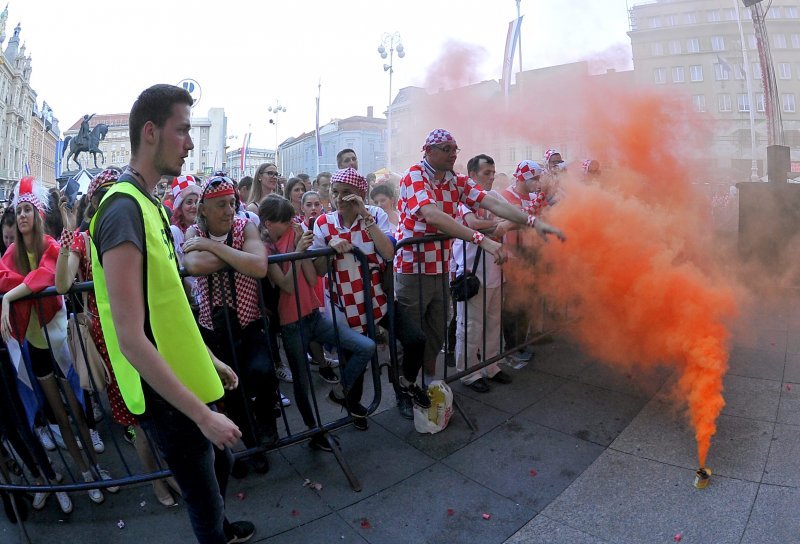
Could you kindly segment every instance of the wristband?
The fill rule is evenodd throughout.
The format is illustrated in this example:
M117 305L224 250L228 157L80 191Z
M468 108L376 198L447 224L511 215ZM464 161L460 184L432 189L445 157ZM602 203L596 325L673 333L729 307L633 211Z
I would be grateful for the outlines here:
M66 251L69 251L74 241L74 237L75 235L73 231L64 228L62 231L59 242L62 249L66 249Z
M484 234L476 230L473 234L472 239L472 243L476 245L480 245L483 240L484 240L485 236Z
M364 217L365 228L369 228L375 225L376 223L375 218L370 215L366 215L368 216Z
M527 221L527 225L532 228L534 228L537 217L534 215L530 214L528 217Z

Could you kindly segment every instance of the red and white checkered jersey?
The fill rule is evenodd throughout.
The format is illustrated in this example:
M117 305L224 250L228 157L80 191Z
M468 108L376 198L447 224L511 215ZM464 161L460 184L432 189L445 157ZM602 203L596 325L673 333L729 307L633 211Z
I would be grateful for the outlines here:
M434 180L434 170L425 161L411 167L400 183L399 190L398 210L400 214L397 235L398 242L404 239L439 233L438 229L426 223L420 211L423 206L432 204L453 218L457 218L459 202L471 209L476 209L486 194L476 183L467 176L448 172L441 181ZM409 274L420 272L431 275L449 272L451 240L443 242L427 242L420 245L403 247L395 256L395 269L397 273Z
M385 263L382 257L378 254L374 243L368 234L363 219L359 217L350 227L344 226L340 212L331 212L318 217L314 226L314 240L311 249L326 248L332 239L337 238L345 240L362 251L366 257L369 264L371 283L373 317L376 322L383 318L387 311L387 297L382 289L381 278ZM337 254L333 262L333 276L335 284L333 290L332 301L344 314L350 327L361 332L367 332L367 317L365 305L365 294L360 263L352 253ZM387 236L391 236L387 214L380 208L373 206L366 206L378 226Z
M223 289L225 294L225 301L232 306L234 300L230 291L230 284L228 271L215 273L209 276L197 276L197 287L199 307L199 323L208 330L213 330L212 313L213 307L223 306ZM244 327L261 316L258 303L258 294L259 284L256 279L246 276L238 272L234 272L234 281L236 314L240 325ZM242 250L245 239L245 229L249 222L246 218L234 217L232 228L232 248ZM209 300L209 294L208 283L210 277L212 285L213 302ZM206 233L198 229L199 235L203 237L207 237Z

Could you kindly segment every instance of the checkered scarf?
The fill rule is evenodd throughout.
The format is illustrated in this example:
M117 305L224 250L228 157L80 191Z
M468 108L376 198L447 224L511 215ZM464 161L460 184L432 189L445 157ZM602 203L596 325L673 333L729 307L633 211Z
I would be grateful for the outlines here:
M451 133L444 129L436 129L431 131L427 137L424 145L421 151L426 151L432 146L448 142L454 142L455 140Z
M12 206L15 210L19 204L23 202L27 202L34 206L43 218L47 210L48 197L45 189L31 176L21 178L14 191L15 196L12 202Z
M235 194L235 182L226 176L213 176L207 180L201 194L201 200L221 197Z
M357 190L362 198L365 196L368 186L366 179L362 176L352 167L347 167L349 168L337 170L331 177L331 184L338 183L345 183L354 186Z
M179 209L184 199L191 194L201 195L201 189L195 177L191 175L175 177L171 186L171 191L173 198L173 209Z
M523 181L524 182L532 179L544 173L543 167L537 162L530 160L525 160L519 163L514 173L514 177L519 181Z
M121 174L120 170L112 167L105 169L94 177L90 183L87 190L87 197L90 201L96 192L101 189L107 189L117 182Z

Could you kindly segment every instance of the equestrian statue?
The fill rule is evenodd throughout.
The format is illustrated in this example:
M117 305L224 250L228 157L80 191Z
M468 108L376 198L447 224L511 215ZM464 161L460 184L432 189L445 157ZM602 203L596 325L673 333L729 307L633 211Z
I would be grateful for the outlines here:
M83 116L78 134L73 137L68 135L64 141L64 153L69 147L69 152L67 155L67 168L71 157L78 168L82 170L82 166L78 159L79 154L83 152L89 153L93 155L95 168L99 168L97 161L97 154L99 153L101 157L101 164L105 162L103 151L99 147L99 142L105 139L108 129L108 125L101 123L90 129L89 126L89 120L96 114L88 115Z

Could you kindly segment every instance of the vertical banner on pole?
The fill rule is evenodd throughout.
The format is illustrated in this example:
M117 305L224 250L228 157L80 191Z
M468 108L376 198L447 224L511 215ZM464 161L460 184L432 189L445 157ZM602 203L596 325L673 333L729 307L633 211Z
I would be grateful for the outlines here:
M251 134L249 132L245 134L240 154L240 168L241 176L245 176L245 170L247 163L247 154L249 149Z
M504 96L508 99L513 68L513 60L521 30L522 16L510 22L508 28L504 59L502 76L504 89Z

